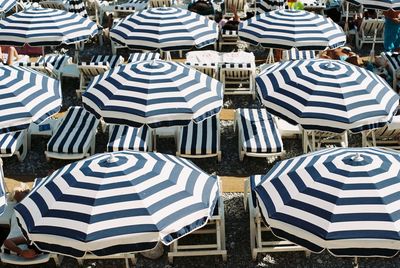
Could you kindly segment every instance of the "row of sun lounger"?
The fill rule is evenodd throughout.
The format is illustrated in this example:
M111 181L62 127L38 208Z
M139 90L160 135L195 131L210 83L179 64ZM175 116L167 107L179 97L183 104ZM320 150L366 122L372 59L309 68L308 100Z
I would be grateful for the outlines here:
M99 123L98 119L81 107L70 107L63 118L59 120L49 119L40 126L33 126L27 131L12 132L0 135L0 157L7 157L16 155L21 162L25 158L31 134L52 135L47 144L46 158L69 159L79 159L87 157L95 152L95 139ZM238 144L240 161L246 156L273 159L283 156L285 152L282 140L282 135L288 127L295 130L288 134L301 134L300 129L287 123L282 128L282 119L278 119L270 114L264 109L236 109L235 124L238 129ZM221 160L220 137L220 124L218 115L197 123L191 123L187 126L178 128L175 132L177 148L176 155L193 158L206 157L217 157L218 161ZM156 135L147 125L137 128L121 125L110 125L107 151L129 150L146 151L156 150L153 146L153 139ZM400 116L395 116L393 122L382 128L363 132L363 146L390 146L395 149L399 148L400 127L398 122ZM343 147L347 147L347 133L336 134L327 132L303 130L303 146L305 151L318 149L325 144L336 144Z

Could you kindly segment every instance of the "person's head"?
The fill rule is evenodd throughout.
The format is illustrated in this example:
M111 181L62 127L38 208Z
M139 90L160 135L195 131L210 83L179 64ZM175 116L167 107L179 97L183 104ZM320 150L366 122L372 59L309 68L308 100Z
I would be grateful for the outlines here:
M12 194L11 192L10 199L11 201L15 201L18 203L22 201L28 194L30 190L26 184L25 183L21 183L20 186L14 188Z

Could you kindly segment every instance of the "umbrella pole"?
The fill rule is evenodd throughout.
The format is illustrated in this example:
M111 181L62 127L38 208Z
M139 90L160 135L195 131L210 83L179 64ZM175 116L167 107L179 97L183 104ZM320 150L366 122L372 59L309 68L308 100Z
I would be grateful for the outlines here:
M168 61L172 61L171 52L170 51L166 51L165 54L165 60Z
M349 10L349 2L346 1L346 16L345 20L344 31L346 34L347 36L349 29L347 28L349 28L348 24Z
M266 61L267 64L271 64L274 63L274 58L273 49L271 48L270 47L269 51Z
M358 268L358 257L354 257L353 266L354 268Z
M153 152L157 152L157 138L156 129L155 129L152 131L153 135L152 133L153 137L152 137L153 139Z
M370 53L370 62L374 62L375 50L374 51L376 39L377 33L377 29L375 29L374 32L374 34L372 46Z

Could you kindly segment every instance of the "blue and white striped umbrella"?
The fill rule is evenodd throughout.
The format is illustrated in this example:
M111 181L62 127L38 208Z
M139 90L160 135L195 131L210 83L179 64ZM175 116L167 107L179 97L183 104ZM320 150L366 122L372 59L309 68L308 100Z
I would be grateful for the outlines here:
M58 112L62 105L62 100L61 83L57 80L44 75L37 72L13 66L0 65L0 133L20 130L28 128L31 122L39 123L50 116Z
M297 157L279 162L265 175L254 189L264 218L274 234L304 247L314 252L320 252L327 248L333 255L346 256L394 256L400 249L400 216L399 212L400 202L400 155L398 151L375 148L340 148L328 149Z
M15 5L16 7L17 1L15 0L1 0L0 3L0 12L2 13L6 13L10 11Z
M84 4L83 0L69 0L68 3L68 11L79 15L86 18L88 16L85 5Z
M257 45L261 44L263 47L283 49L290 49L294 47L299 49L316 50L323 50L328 47L332 48L342 46L346 43L346 36L341 27L328 18L310 12L297 10L288 10L282 9L261 14L243 22L239 26L239 37L250 44Z
M287 1L283 0L257 0L256 3L256 10L258 13L259 14L267 12L274 10L280 9L284 9L285 3Z
M122 151L109 154L98 154L84 160L70 164L56 171L44 180L19 204L15 208L16 215L27 238L42 250L80 258L89 252L99 256L104 256L119 253L136 252L154 248L159 241L167 245L179 238L205 225L211 216L219 196L217 177L208 175L188 160L165 154Z
M96 24L89 19L67 11L43 8L38 7L34 7L11 15L0 21L0 45L8 45L21 46L28 44L31 46L53 46L63 44L71 44L86 40L94 36L98 33L98 28Z
M391 120L399 102L399 97L381 77L369 71L346 62L321 59L312 60L300 60L277 63L256 77L258 91L263 103L268 111L294 124L300 124L304 129L313 130L319 130L340 133L347 129L355 132L380 127L384 125Z
M166 51L188 50L194 47L199 48L215 43L218 38L218 28L216 23L206 17L190 11L178 8L170 7L157 8L147 9L131 15L127 17L115 26L110 32L111 39L116 42L122 45L127 46L132 49L143 50L153 50L160 49Z
M223 103L223 85L218 81L202 73L183 64L158 60L133 63L119 66L94 78L82 98L84 107L99 118L102 117L106 123L130 125L136 128L146 124L153 128L167 126L187 125L192 121L199 122L219 112Z

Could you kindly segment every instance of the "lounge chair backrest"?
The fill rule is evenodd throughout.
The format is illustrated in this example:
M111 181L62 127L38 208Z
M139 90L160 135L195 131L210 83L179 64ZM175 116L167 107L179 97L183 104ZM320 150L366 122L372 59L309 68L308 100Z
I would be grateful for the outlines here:
M173 1L171 0L150 0L149 2L149 6L150 8L165 7L171 7L173 3Z
M394 69L392 70L396 70L400 68L400 54L396 52L382 52L381 55L387 60L389 65Z
M63 66L73 59L67 55L49 54L45 56L41 56L37 61L39 63L50 63L56 70L60 70Z
M67 2L61 1L42 1L39 3L41 7L46 8L56 9L63 10L67 10Z
M383 19L364 19L361 24L360 29L361 33L362 31L363 36L369 37L370 36L374 36L375 30L376 28L377 32L377 38L382 38L383 35L384 21Z
M114 55L96 55L91 58L90 63L96 63L107 62L110 68L114 68L123 63L124 59L122 56Z
M225 63L220 66L220 71L225 77L230 78L236 78L240 79L241 78L247 78L251 76L255 71L255 67L253 64L249 63Z
M18 65L21 67L25 67L33 69L45 74L50 77L55 78L57 79L58 77L55 69L51 63L41 62L43 63L35 62L36 63L30 62L20 62Z
M246 1L244 0L227 0L223 3L225 3L225 13L229 13L232 12L231 9L232 7L236 7L237 12L243 12L245 8Z
M138 52L140 53L131 53L127 61L129 63L137 62L151 60L156 60L160 59L160 55L159 53L149 52L142 53Z
M102 74L110 69L108 62L96 63L87 63L83 62L78 64L78 68L81 74L88 83L93 77Z
M316 54L314 50L299 50L295 48L293 48L289 50L284 50L282 55L282 59L285 60L294 60L311 59L316 58Z
M186 64L195 69L211 77L216 79L217 78L217 74L218 66L216 63L194 63L186 62Z
M82 153L85 145L90 142L89 138L94 131L95 133L99 121L94 115L87 111L82 107L74 106L76 107L70 107L67 112L61 123L57 128L55 132L49 141L47 145L48 151L56 152L61 153Z

